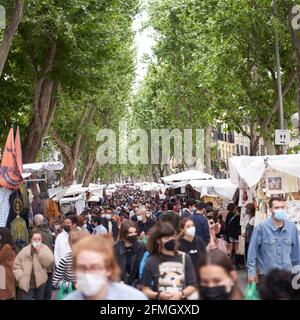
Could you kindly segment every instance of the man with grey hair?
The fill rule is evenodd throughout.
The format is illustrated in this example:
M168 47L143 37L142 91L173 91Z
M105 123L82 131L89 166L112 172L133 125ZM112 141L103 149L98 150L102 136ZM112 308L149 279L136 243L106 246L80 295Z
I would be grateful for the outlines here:
M42 237L42 243L48 246L53 253L53 247L54 241L53 236L49 227L47 221L42 214L36 214L33 219L35 227L35 229L39 231L41 233ZM44 300L51 300L52 290L52 278L53 268L51 267L47 270L48 280L45 287L44 296Z
M53 245L54 241L53 240L53 236L46 220L43 215L39 214L38 214L33 217L35 228L36 229L40 232L41 232L43 240L42 239L43 244L47 245L53 253Z
M147 210L144 206L140 206L142 207L138 208L136 213L137 219L137 225L139 230L139 234L140 238L142 238L146 235L147 237L148 232L154 224L155 223L153 219L151 219L151 212L147 211Z

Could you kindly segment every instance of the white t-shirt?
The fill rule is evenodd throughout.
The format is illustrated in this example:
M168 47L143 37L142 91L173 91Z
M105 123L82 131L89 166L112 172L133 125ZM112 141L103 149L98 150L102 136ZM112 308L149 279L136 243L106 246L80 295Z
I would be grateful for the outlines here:
M57 237L55 242L54 253L55 259L55 263L56 267L58 267L60 260L66 256L71 250L68 239L69 239L69 235L66 231L62 231Z

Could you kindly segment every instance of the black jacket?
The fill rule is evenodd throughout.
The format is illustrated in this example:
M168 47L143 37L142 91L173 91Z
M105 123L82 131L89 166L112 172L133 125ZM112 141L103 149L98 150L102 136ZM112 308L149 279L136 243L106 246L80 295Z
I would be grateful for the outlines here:
M225 223L225 239L228 243L229 241L229 222L234 215L234 212L229 211L226 218Z
M124 245L122 241L119 240L115 243L114 248L115 256L121 270L122 281L126 284L134 287L138 284L139 280L139 271L140 263L143 257L145 250L146 250L145 245L142 241L136 241L133 246L130 255L130 272L127 276L126 269L126 256L127 250Z
M241 235L241 234L240 215L235 215L229 220L228 225L228 236L236 240L238 240L239 235Z

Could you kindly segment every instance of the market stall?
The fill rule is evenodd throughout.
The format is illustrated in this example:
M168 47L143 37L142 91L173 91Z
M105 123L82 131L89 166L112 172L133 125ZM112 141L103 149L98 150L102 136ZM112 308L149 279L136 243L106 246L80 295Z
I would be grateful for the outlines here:
M196 191L200 192L202 196L218 196L224 198L231 201L238 187L238 185L237 184L233 184L230 179L214 179L212 180L193 180L189 181L189 183Z
M240 194L240 201L239 205L242 209L241 219L243 219L245 208L248 203L255 202L257 209L255 221L256 226L260 222L268 217L268 201L270 197L277 195L284 196L287 200L288 213L287 218L296 223L300 231L300 196L299 192L300 188L300 154L292 155L254 156L256 157L246 156L234 157L229 160L229 165L231 182L239 186Z
M163 177L162 179L164 183L169 184L170 184L183 181L198 180L211 180L215 179L214 177L206 173L196 170L187 170L189 171L184 171L179 173Z

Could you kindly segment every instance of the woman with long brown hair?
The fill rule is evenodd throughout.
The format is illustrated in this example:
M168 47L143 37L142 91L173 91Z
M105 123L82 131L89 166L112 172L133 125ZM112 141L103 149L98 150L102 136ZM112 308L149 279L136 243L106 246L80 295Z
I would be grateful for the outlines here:
M189 255L178 251L177 234L173 226L167 223L159 223L150 230L150 234L147 245L147 248L150 253L150 257L147 259L144 270L142 282L143 286L143 292L147 295L149 299L168 300L182 300L186 298L196 291L196 277L194 268L191 259Z
M200 260L197 274L199 283L199 296L200 300L242 300L242 293L238 286L237 282L238 276L234 266L231 260L228 255L223 252L219 250L214 250L210 252Z
M145 245L142 241L138 240L138 231L137 224L133 221L129 220L125 220L121 223L120 232L120 239L115 243L114 248L115 256L121 270L121 277L125 284L135 287L139 284L139 271L140 263L146 250Z

